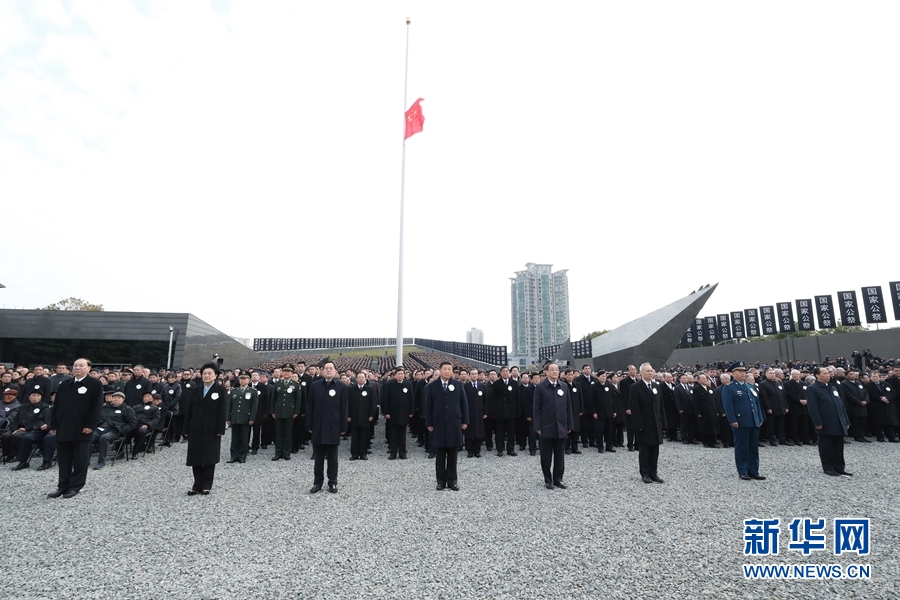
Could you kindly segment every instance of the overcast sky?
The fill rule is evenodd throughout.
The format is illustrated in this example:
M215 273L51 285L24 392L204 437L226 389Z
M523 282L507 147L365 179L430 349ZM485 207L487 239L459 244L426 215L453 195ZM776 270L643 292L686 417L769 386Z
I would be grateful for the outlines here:
M700 316L753 307L900 280L896 257L900 151L900 5L896 2L466 2L265 2L0 0L0 190L3 230L0 307L37 308L74 295L118 311L190 312L234 337L394 336L396 316L402 118L405 107L423 97L424 131L407 140L405 335L463 341L467 328L482 327L488 344L510 344L510 277L531 261L569 270L572 337L623 324L709 283L721 283ZM409 92L403 105L406 16L410 16Z

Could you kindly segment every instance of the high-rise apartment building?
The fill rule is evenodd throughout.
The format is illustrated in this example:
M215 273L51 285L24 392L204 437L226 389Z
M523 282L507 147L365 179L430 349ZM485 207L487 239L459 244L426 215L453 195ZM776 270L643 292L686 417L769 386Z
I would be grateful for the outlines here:
M527 263L525 270L516 272L515 277L511 279L512 331L512 355L529 357L533 360L537 359L540 347L562 343L570 336L570 326L567 269L552 272L552 265L546 264Z
M466 343L484 344L484 339L483 330L474 327L466 332Z

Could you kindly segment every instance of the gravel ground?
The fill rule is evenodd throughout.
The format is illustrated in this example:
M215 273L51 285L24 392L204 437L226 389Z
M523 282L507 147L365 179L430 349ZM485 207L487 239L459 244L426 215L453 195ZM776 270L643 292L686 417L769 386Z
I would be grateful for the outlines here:
M3 598L548 598L767 598L898 598L900 535L898 493L900 444L854 444L846 447L847 468L856 476L835 478L822 475L815 447L761 448L761 471L769 480L748 482L737 479L731 450L666 444L660 450L661 485L640 482L636 451L599 455L593 450L567 457L566 490L545 490L538 457L484 454L482 459L460 458L460 492L434 491L434 465L411 440L409 460L388 461L380 427L371 460L350 462L348 441L340 449L339 493L309 495L313 465L307 449L288 462L271 462L272 447L240 465L219 464L211 496L186 497L191 481L183 443L146 458L89 472L87 486L76 499L45 499L55 487L56 471L0 471L5 550L0 556ZM788 549L787 522L796 517L827 518L829 545L833 517L871 517L871 555L862 558L815 551L809 558ZM743 578L741 564L868 564L873 568L871 580L751 581ZM743 557L743 518L782 518L781 551L778 557Z

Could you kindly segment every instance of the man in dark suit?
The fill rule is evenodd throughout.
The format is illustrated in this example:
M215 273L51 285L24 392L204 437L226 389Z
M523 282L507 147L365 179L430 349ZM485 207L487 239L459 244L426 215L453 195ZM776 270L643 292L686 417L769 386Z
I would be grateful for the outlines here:
M595 438L598 453L609 452L615 452L613 431L616 412L615 402L611 393L611 387L607 379L606 371L599 370L597 382L589 388L590 399L589 406L589 412L594 420Z
M590 365L584 364L581 369L581 374L576 377L578 383L578 387L583 390L583 400L585 409L582 415L580 427L582 446L587 447L596 447L596 441L595 421L589 408L592 397L592 388L598 386L598 380L592 375L592 369Z
M847 377L840 385L840 391L845 402L846 412L850 420L851 427L849 431L856 442L871 442L865 437L867 424L869 396L859 378L859 372L853 369L847 373Z
M274 437L274 421L272 417L272 402L274 398L274 386L269 385L267 374L255 371L251 374L250 387L258 391L258 407L252 427L251 446L251 454L256 455L261 447L265 449Z
M348 427L351 432L351 460L367 460L367 450L370 437L370 424L374 419L378 411L376 394L369 387L366 373L362 371L356 375L356 382L348 387Z
M393 379L389 380L383 388L381 409L384 416L388 434L388 439L390 451L389 460L393 460L397 458L407 459L407 428L414 414L414 392L412 382L405 380L405 373L402 366L397 368Z
M463 385L467 397L470 426L465 429L465 443L468 457L481 457L481 445L485 437L484 419L484 384L478 382L478 370L473 368L469 373L471 379Z
M627 370L627 375L620 380L619 387L621 395L627 405L630 394L630 389L637 381L637 368L633 365L628 365ZM625 424L627 431L627 446L629 451L634 451L635 447L635 434L637 425L633 424L632 414L629 408L625 408Z
M696 444L694 437L695 432L694 430L695 416L693 410L693 389L690 383L691 376L687 373L682 373L679 379L679 383L674 390L674 399L681 419L680 428L681 442L684 444Z
M843 402L837 389L829 385L830 375L826 367L814 367L813 374L816 378L816 382L806 388L807 405L810 417L818 435L818 447L823 470L829 476L852 475L845 470L843 443L843 438L847 433L850 426L850 421Z
M546 488L551 490L555 487L566 489L563 479L565 468L565 448L569 435L574 425L574 419L571 399L568 386L559 379L559 367L555 364L551 364L546 367L547 378L536 386L534 394L533 419L535 431L540 438L541 465Z
M492 384L491 400L487 414L495 418L497 455L503 457L504 443L504 437L506 441L506 451L509 456L517 456L515 445L516 420L520 413L520 402L519 382L511 379L509 369L504 366L500 372L500 378Z
M103 403L103 386L99 380L88 376L91 363L88 359L80 358L73 365L73 378L60 383L50 417L49 429L57 444L57 454L59 473L57 489L48 494L48 498L57 498L61 496L68 498L76 496L84 486L88 469L92 434L97 425Z
M328 492L337 493L338 457L338 448L341 437L345 434L348 424L348 401L347 386L337 378L337 372L333 362L329 361L323 365L323 378L315 379L309 386L306 410L307 429L310 434L314 450L314 483L309 493L316 493L322 490L324 479L324 461L328 460Z
M453 368L451 363L446 361L439 364L440 376L426 386L424 390L423 405L426 426L429 432L432 450L436 457L436 490L442 490L447 487L458 492L457 453L463 442L463 432L467 429L469 421L468 402L461 381L452 378Z
M793 440L787 440L785 424L785 418L789 411L787 402L782 383L776 379L774 369L770 367L765 370L765 379L759 383L759 400L768 422L769 444L773 446L782 445L794 445Z
M790 372L789 380L783 382L788 408L788 413L786 419L786 435L796 445L810 444L808 429L808 415L806 395L807 385L800 379L801 373L795 369Z
M49 404L52 387L52 382L50 378L46 376L43 366L39 365L34 367L32 371L34 375L31 379L23 380L21 387L19 398L19 402L24 405L29 402L29 397L32 392L39 391L42 395L42 402Z
M635 440L638 446L639 456L639 470L644 483L656 482L662 484L663 480L658 476L658 465L659 447L662 443L666 426L665 415L658 386L654 381L654 371L649 363L643 363L640 368L640 379L630 387L628 405L632 413L632 421L636 430Z

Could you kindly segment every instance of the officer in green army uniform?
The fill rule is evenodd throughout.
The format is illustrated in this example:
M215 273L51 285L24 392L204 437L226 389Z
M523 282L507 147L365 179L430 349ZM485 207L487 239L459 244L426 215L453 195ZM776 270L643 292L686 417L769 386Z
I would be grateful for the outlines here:
M116 372L115 380L110 382L112 388L114 392L124 392L125 386L127 381L133 373L130 369L126 370L121 373ZM126 372L129 373L128 378L124 377Z
M286 364L282 367L283 377L275 385L275 398L273 412L273 417L275 424L275 455L271 460L275 461L280 459L287 460L291 459L293 421L301 414L305 412L302 405L302 393L300 384L292 380L294 369L290 364Z
M227 424L232 428L232 433L230 453L231 457L228 463L245 463L249 449L250 435L258 407L259 391L249 386L250 375L245 372L239 375L239 387L231 390L229 394L227 414Z

